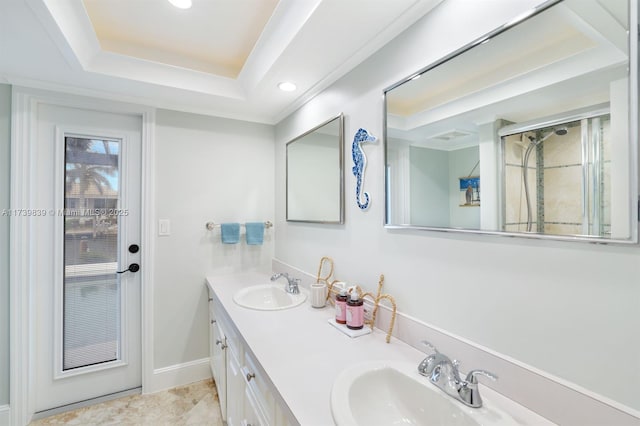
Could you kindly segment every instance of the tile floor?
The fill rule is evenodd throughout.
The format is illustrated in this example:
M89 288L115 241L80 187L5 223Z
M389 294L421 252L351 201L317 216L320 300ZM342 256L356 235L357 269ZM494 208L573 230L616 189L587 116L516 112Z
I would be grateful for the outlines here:
M103 425L200 425L223 426L218 397L213 381L211 379L147 395L133 395L105 402L30 422L30 426L61 425L80 425L84 426Z

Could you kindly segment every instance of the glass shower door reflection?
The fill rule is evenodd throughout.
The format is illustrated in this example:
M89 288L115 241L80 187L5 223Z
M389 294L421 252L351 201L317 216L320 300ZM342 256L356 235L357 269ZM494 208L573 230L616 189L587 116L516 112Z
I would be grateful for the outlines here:
M119 360L121 356L122 295L119 274L117 274L119 238L119 190L121 141L66 136L65 141L64 252L63 341L63 371Z

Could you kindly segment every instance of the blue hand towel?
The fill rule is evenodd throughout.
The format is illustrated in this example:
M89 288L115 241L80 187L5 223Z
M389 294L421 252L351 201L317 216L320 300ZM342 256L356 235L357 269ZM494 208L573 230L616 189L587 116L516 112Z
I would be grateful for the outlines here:
M222 223L221 226L221 239L223 244L235 244L239 242L240 236L240 223Z
M252 222L245 224L246 232L246 243L249 245L263 245L264 232L265 226L263 222Z

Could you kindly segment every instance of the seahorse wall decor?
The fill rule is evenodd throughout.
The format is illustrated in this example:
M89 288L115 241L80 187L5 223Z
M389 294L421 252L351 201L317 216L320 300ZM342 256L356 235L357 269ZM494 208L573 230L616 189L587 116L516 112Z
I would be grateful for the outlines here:
M367 160L361 145L364 143L371 143L375 142L377 138L367 132L367 130L360 128L355 134L352 145L352 154L354 165L352 170L354 175L356 178L356 201L358 206L361 210L365 210L369 207L370 197L368 193L362 191L364 180L364 174ZM364 196L364 203L362 200L362 196Z

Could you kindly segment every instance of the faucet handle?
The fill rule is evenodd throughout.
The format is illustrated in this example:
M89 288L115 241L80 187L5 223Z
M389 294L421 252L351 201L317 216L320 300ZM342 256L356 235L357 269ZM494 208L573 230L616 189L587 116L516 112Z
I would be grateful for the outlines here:
M477 384L478 382L476 376L481 375L486 377L494 381L498 380L498 376L492 373L485 370L477 369L469 372L466 377L465 382L469 383L470 384Z
M495 381L498 377L492 373L485 370L472 370L467 375L464 381L460 385L458 392L459 398L463 403L471 407L478 408L482 406L483 404L481 396L479 392L478 385L477 376L481 375Z
M439 352L435 346L429 342L425 340L422 340L421 343L425 346L426 346L430 349L435 353L439 353Z
M293 294L299 294L299 284L301 283L301 279L295 278L290 278L288 282L288 286L287 291Z

